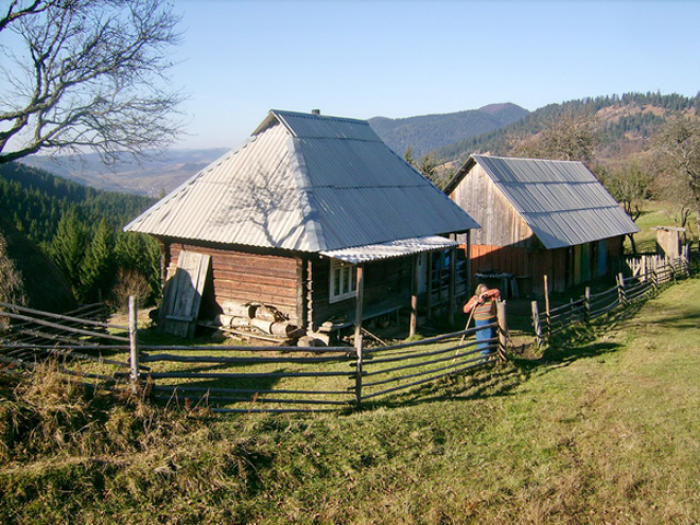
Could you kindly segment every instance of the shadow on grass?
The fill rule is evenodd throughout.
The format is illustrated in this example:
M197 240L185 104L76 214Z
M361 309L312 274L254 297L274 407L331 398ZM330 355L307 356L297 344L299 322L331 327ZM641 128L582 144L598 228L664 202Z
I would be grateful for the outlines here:
M393 394L366 404L366 408L393 408L405 406L413 406L440 401L467 401L514 395L513 391L533 377L542 375L567 366L581 359L597 357L617 351L621 345L611 342L601 342L596 340L596 329L581 325L554 338L549 346L540 355L510 355L507 362L484 367L436 381L399 394ZM633 317L638 309L633 305L630 309L636 312L626 311L610 320L617 324L629 317Z

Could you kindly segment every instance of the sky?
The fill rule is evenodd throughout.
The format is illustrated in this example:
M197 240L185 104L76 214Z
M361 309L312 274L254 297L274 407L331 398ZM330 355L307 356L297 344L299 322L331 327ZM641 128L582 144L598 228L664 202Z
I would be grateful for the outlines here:
M396 118L473 109L492 103L513 102L531 111L548 104L585 97L647 91L695 96L700 90L700 2L488 1L297 1L174 0L174 8L182 17L183 42L176 52L178 62L173 71L173 81L190 97L183 106L187 135L177 146L187 148L234 147L243 142L272 108L307 112L317 107L324 114L365 119L375 116Z
M531 111L548 104L585 97L647 91L695 96L700 90L700 1L466 1L403 1L319 0L313 1L169 0L181 18L182 44L173 50L172 86L188 97L181 107L186 133L173 147L180 148L238 147L273 108L307 112L317 108L324 114L364 119L379 116L396 118L473 109L492 103L513 102Z

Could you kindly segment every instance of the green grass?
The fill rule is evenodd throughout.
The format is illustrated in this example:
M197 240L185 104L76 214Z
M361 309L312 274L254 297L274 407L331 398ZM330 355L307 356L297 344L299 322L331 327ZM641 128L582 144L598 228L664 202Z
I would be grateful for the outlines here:
M643 214L636 221L637 226L640 228L640 232L634 235L638 253L655 253L656 249L655 238L656 240L656 232L651 228L662 226L679 226L676 214L675 204L661 201L645 201ZM632 253L630 240L626 237L624 247L626 255ZM692 223L688 232L689 238L697 239L698 234L692 230Z
M544 523L697 523L700 519L700 344L700 280L691 279L670 287L636 311L578 335L573 343L550 348L543 354L426 387L420 396L396 396L393 405L346 415L255 416L219 417L164 411L132 399L121 400L107 395L81 397L70 391L42 405L47 393L38 379L32 387L22 386L15 397L5 387L0 420L4 446L0 455L0 522L12 523Z

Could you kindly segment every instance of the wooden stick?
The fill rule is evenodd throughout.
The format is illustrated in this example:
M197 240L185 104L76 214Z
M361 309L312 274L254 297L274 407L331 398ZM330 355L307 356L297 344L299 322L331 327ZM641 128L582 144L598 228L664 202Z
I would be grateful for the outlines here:
M138 331L137 317L138 315L138 304L136 296L129 296L129 332L130 354L130 379L132 386L132 390L135 394L137 392L140 375L139 364Z
M65 331L97 338L108 339L120 341L128 341L128 338L101 333L90 332L90 331L69 327L55 323L23 315L6 312L1 312L0 317L9 317L9 318L33 322L41 325L59 329Z
M268 373L220 373L198 372L156 372L148 375L154 379L169 378L182 378L205 379L239 379L243 380L248 379L309 377L336 377L340 376L349 377L349 372L290 372ZM352 377L356 377L353 372Z
M436 380L447 376L457 374L472 369L484 366L489 363L495 361L495 360L491 358L485 359L480 357L475 364L473 363L466 366L455 368L453 371L422 379L405 385L401 385L367 395L363 396L363 400L372 398L408 388Z
M177 362L200 363L226 363L249 364L274 363L318 363L343 362L347 360L340 357L328 356L330 357L272 357L268 358L260 357L237 357L215 356L187 356L168 354L153 354L142 356L141 362L155 362L160 361Z
M126 329L127 328L82 318L75 317L37 310L12 304L0 302L0 308L9 308L19 312L29 313L51 318L69 321L73 322L79 325L83 325L96 326L106 328Z
M350 401L330 400L300 399L270 398L258 397L254 399L256 403L298 404L317 405L338 405L349 406L352 404ZM248 397L214 396L207 396L206 394L201 396L193 396L201 401L205 400L213 402L236 403L250 403L252 399ZM152 396L157 400L163 400L170 399L170 396Z
M548 284L548 278L546 274L543 276L544 282L545 308L545 314L547 329L547 339L549 339L551 330L550 313L550 306Z
M280 389L272 389L268 390L260 389L241 389L217 387L199 387L195 386L167 385L155 385L152 387L153 391L173 392L177 391L190 392L207 392L220 393L243 394L285 394L308 395L348 395L347 389L338 391L336 390L302 390Z
M382 358L376 358L371 361L371 366L385 363L416 359L422 357L428 357L445 353L450 353L450 352L466 348L477 345L477 341L470 341L466 343L461 343L458 345L438 350L434 350L412 354L404 354L397 356Z
M403 370L420 367L425 367L425 366L447 361L452 360L453 364L456 358L448 356L428 361L422 361L418 363L414 363L370 372L365 372L365 377L377 376ZM481 349L477 349L461 354L462 358L481 351ZM492 341L497 341L495 337Z

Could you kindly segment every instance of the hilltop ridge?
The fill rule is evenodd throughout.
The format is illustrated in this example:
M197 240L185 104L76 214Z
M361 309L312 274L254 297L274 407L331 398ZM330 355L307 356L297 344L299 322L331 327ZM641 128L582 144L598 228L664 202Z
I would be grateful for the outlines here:
M368 119L369 124L385 143L399 155L403 155L407 148L411 148L414 158L418 158L432 150L478 135L499 129L528 115L529 111L513 103L489 104L478 109L441 114L432 114L394 119L383 117L375 117Z

